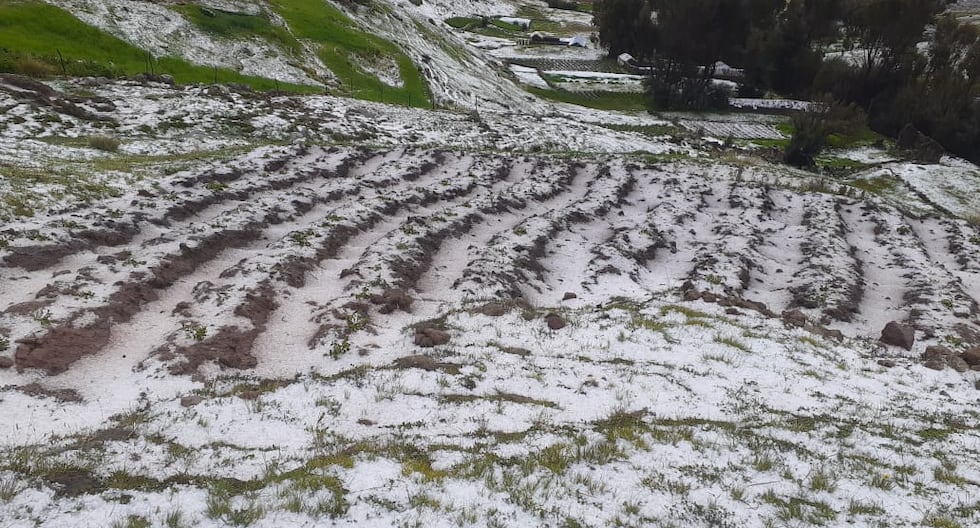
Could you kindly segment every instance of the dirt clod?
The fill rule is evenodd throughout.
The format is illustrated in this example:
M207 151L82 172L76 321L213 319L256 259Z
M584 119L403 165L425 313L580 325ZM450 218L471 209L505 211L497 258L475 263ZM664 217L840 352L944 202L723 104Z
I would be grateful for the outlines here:
M380 294L376 294L371 297L372 304L381 305L380 313L387 314L399 310L406 312L410 312L410 308L413 302L413 300L405 290L396 288L392 288L384 291Z
M914 342L914 329L907 325L893 321L888 323L882 331L880 341L885 344L902 347L907 350L911 350Z
M545 316L545 320L550 330L558 330L564 328L567 324L564 318L554 313L550 313Z
M784 322L792 326L801 327L805 326L807 322L806 315L798 309L791 309L783 312L782 315Z
M507 313L511 308L508 304L501 302L492 302L475 309L476 312L490 317L498 317Z
M193 395L189 395L187 396L183 396L180 400L180 405L184 407L192 407L197 405L203 402L203 398L201 396Z
M980 365L980 347L976 347L969 349L962 354L961 357L966 363L972 367Z
M413 355L397 359L393 362L394 368L405 369L415 368L427 371L434 371L441 370L453 373L458 373L460 366L459 364L438 361L433 357L422 355Z
M414 339L414 343L418 346L425 348L429 348L441 345L447 344L450 339L449 333L435 328L427 327L418 330Z

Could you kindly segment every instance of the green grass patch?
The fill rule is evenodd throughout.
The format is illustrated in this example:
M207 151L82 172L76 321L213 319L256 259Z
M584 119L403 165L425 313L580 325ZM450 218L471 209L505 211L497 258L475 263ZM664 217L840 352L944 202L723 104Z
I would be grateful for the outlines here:
M790 137L780 139L753 139L749 141L746 141L746 144L750 143L761 148L776 148L783 150L790 144Z
M519 7L516 16L529 19L531 20L531 29L534 31L541 31L547 33L557 34L563 31L562 23L549 19L547 13L539 7L525 4Z
M827 139L826 145L831 148L854 148L870 146L883 143L884 137L863 125L860 129L846 133L840 133L830 134Z
M205 32L222 37L231 38L251 37L258 36L294 53L302 52L302 46L289 32L285 27L275 25L266 15L252 15L228 12L214 9L210 9L191 4L179 4L171 7L189 21Z
M319 0L274 0L271 4L286 21L297 38L311 40L319 45L318 55L321 60L341 81L345 94L362 99L425 107L429 105L429 98L426 84L413 62L393 43L359 29L350 18L334 7ZM364 67L365 64L385 64L391 61L395 62L404 86L396 87L386 85Z
M469 29L480 25L482 20L474 17L452 17L445 20L444 22L451 27L457 29Z
M826 169L837 171L853 171L860 170L868 166L867 164L851 159L833 156L821 156L816 159L817 166Z
M36 1L0 4L0 40L3 44L0 53L0 71L42 77L54 75L121 77L147 72L171 75L177 83L241 83L258 90L280 89L303 93L319 92L317 87L286 84L278 84L275 80L243 75L233 70L193 65L181 59L172 57L152 57L147 52L81 21L62 9Z
M506 22L499 19L493 18L488 22L493 26L506 31L516 32L523 33L523 28L516 24Z
M892 176L878 176L873 178L859 179L850 182L851 186L865 191L872 194L881 195L894 191L902 182L899 178Z

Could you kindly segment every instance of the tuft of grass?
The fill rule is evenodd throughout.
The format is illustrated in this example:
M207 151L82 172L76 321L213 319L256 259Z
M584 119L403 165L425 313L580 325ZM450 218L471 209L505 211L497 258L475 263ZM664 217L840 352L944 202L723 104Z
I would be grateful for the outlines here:
M936 514L929 514L922 521L922 525L934 528L963 528L962 524L961 524L949 516Z
M87 143L89 147L107 152L117 152L120 145L120 141L114 137L105 135L95 135L88 138Z
M851 515L880 515L885 513L885 509L881 506L877 504L869 503L851 499L848 506L848 513Z
M419 474L424 482L441 481L449 475L449 472L444 470L437 470L432 467L432 461L428 454L419 453L403 461L402 466L402 472L403 476L410 476L414 474Z
M733 338L725 337L719 335L715 335L714 342L726 345L746 353L751 353L751 349L745 344Z
M169 528L181 528L183 525L183 514L180 509L170 511L165 517L164 524Z
M882 195L893 191L901 185L901 180L893 176L878 176L873 178L859 179L850 182L851 186L865 191L871 194Z
M648 412L644 409L628 412L623 409L616 409L606 418L595 422L595 430L605 435L606 439L611 442L622 439L641 447L646 445L642 438L643 434L649 432L652 427L643 421Z
M124 520L120 520L112 523L112 528L150 528L151 524L149 520L142 516L130 515Z
M21 491L18 479L15 476L11 475L0 478L0 502L6 503L11 501Z
M834 476L824 468L820 468L812 473L810 477L810 488L815 491L820 491L833 492L836 488L836 482Z
M561 474L565 472L571 463L571 454L572 450L567 445L561 444L553 444L539 452L536 457L541 466L546 468L555 474Z

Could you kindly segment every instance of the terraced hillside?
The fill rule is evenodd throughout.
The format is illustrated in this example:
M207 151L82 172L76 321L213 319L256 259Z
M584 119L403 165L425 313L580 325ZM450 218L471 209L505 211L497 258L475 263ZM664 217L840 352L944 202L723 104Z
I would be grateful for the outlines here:
M60 241L8 246L3 255L5 318L17 367L62 372L83 356L100 355L126 325L160 330L148 340L171 372L190 373L210 361L240 369L258 365L256 340L292 350L326 351L350 336L339 323L355 317L367 324L376 314L403 311L425 319L460 303L524 300L534 306L557 306L566 290L592 306L612 299L677 293L689 301L699 298L773 315L796 308L811 322L839 330L849 337L875 337L889 320L909 322L922 338L947 342L974 342L978 333L977 230L964 221L908 217L877 200L785 189L744 168L677 163L640 163L619 159L585 161L444 151L301 147L269 151L262 160L253 152L207 172L176 175L137 195L126 210L79 209L66 216L75 226Z
M925 191L903 181L908 203L788 170L735 151L614 131L558 115L524 116L435 113L334 99L255 96L217 88L69 82L48 86L6 76L0 83L4 223L0 230L0 410L7 426L0 435L0 520L11 525L299 526L303 525L586 526L972 525L980 518L976 349L980 342L980 232L975 223L952 215ZM915 329L910 350L877 342L891 320ZM889 160L868 170L910 170L909 165Z

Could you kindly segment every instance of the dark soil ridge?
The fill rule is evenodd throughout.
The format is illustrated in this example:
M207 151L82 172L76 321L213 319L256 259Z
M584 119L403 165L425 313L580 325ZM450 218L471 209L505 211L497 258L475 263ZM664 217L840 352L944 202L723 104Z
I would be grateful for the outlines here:
M393 278L393 287L406 292L415 289L418 281L431 265L432 261L446 239L450 237L458 237L470 231L472 227L483 220L482 214L494 214L502 212L507 209L503 201L493 200L491 204L465 214L456 216L433 230L423 220L408 216L399 228L403 233L405 227L410 226L421 233L410 240L409 245L392 258L386 259L385 263ZM495 184L508 178L514 162L510 159L504 159L484 178L475 179L467 186L464 193L452 192L446 194L448 200L453 200L469 194L476 188ZM431 194L419 202L420 206L433 203ZM361 285L361 281L354 280L348 286L348 290L355 289ZM363 264L363 256L355 267L360 268Z
M187 200L171 205L159 216L149 217L141 211L132 212L129 219L122 221L106 220L110 227L99 229L88 229L72 233L73 237L53 244L43 244L10 248L10 254L5 255L0 266L20 268L32 272L52 267L68 256L100 247L115 247L129 243L140 233L140 223L146 222L161 226L170 226L172 221L182 222L199 214L211 206L228 201L243 201L262 192L282 190L319 178L341 178L347 175L352 165L365 159L366 151L362 150L351 154L332 171L319 170L298 172L296 176L280 179L256 179L257 184L243 189L214 191L204 196ZM212 170L200 175L176 181L173 184L188 188L213 183L229 183L260 171L246 171L236 167L224 172ZM290 160L309 152L300 146L296 151L266 164L264 171L268 173L270 166L282 168ZM340 150L335 147L325 152L334 153ZM147 192L147 198L154 197Z
M245 300L235 308L234 314L248 320L253 327L246 329L228 325L220 327L214 335L192 345L177 347L173 352L185 358L183 362L173 365L168 370L173 374L181 375L194 373L205 362L214 361L224 367L236 369L247 369L257 366L257 359L252 353L253 344L259 335L264 332L271 313L279 306L276 300L276 293L268 278L250 293L246 294Z
M77 313L42 337L22 339L14 356L18 369L41 368L51 374L63 373L72 363L85 356L96 354L108 344L111 324L128 322L144 305L157 299L157 291L168 288L179 279L192 273L202 264L213 259L223 251L232 247L241 247L258 238L266 227L286 221L279 211L269 211L262 220L249 223L243 229L222 231L208 236L193 248L181 244L181 254L166 258L150 271L150 277L136 277L138 281L122 284L117 292L111 295L105 306ZM191 347L177 352L189 358L188 367L177 367L175 372L193 371L206 359L217 359L221 364L234 368L249 368L255 366L250 350L255 338L264 330L265 320L246 332L234 327L223 327L200 348ZM259 288L258 293L248 293L245 303L236 309L252 313L256 309L249 307L258 299L265 299L268 294L265 288ZM95 313L96 319L93 323L77 329L73 323L87 313ZM302 214L310 210L315 204L307 202L295 202L296 214ZM343 193L331 193L320 200L338 199ZM343 169L345 173L350 169L348 165Z
M297 257L276 265L274 269L280 279L293 288L303 288L306 283L306 274L314 269L323 261L336 256L347 242L359 233L370 230L385 218L394 214L409 205L438 202L440 192L421 187L422 197L398 201L386 199L379 195L380 204L372 213L354 224L341 224L333 227L320 244L312 257ZM398 178L411 182L418 180L422 175L429 174L439 165L424 163L404 173ZM472 185L464 194L472 191Z
M193 248L182 245L181 252L167 258L147 274L140 272L132 274L133 281L118 284L119 289L111 295L105 304L93 309L81 310L51 329L43 336L19 339L15 355L16 366L20 370L32 368L43 369L50 375L62 373L73 363L83 357L96 354L109 343L111 325L129 322L146 304L159 299L158 291L170 287L179 279L194 272L201 264L211 260L224 250L245 245L259 236L262 228L267 227L267 222L253 222L241 229L218 232L207 237ZM77 328L74 323L88 314L94 314L96 320Z
M5 91L15 98L38 107L50 108L58 113L87 121L116 123L115 119L101 115L79 105L85 104L104 112L113 112L116 108L112 101L103 97L71 95L57 90L45 84L25 76L14 74L0 74L0 90Z
M842 298L835 299L828 307L819 288L827 279L820 280L815 277L808 282L789 288L793 297L787 309L798 308L816 309L823 307L822 313L826 318L844 322L851 322L859 310L860 304L863 299L866 285L862 262L857 255L857 247L848 245L847 256L836 255L835 260L849 262L851 273L848 277L837 276L833 278L835 283L844 285L839 290L842 294ZM814 261L817 256L829 256L826 246L807 240L801 246L802 259L800 264L803 269L812 270L818 268ZM840 211L845 204L842 199L834 198L834 218L833 235L842 241L846 241L847 227ZM809 229L819 229L823 227L814 225L814 214L812 209L805 212L803 218L803 225Z
M710 293L733 298L742 298L744 293L750 286L753 272L765 272L764 268L743 251L736 255L725 247L725 241L731 237L744 237L748 242L749 252L758 255L758 249L765 241L763 233L758 231L742 232L746 225L740 221L741 215L756 213L756 218L761 221L771 220L771 214L775 206L767 187L759 186L741 187L739 183L732 181L727 198L728 209L723 221L712 217L712 232L715 236L713 244L698 251L694 265L688 274L686 284L707 279L712 276L725 276L715 268L723 261L718 256L724 256L725 262L734 262L738 270L738 284L734 287L728 285L718 288L712 285ZM728 211L738 212L739 216L733 219L726 215Z
M616 190L611 198L600 203L593 209L585 211L580 201L570 205L560 212L556 211L548 228L535 236L530 245L519 245L514 248L515 255L508 269L492 271L489 278L497 283L496 297L516 299L523 296L519 285L527 285L539 291L532 278L543 282L546 271L540 261L546 254L546 246L559 232L567 230L574 224L584 223L596 217L604 217L615 207L623 204L636 185L636 177L631 173L617 185ZM479 284L483 282L482 277L476 277L471 262L464 271L462 277L454 282L453 288L459 288L465 281L470 280ZM611 168L607 165L602 165L587 186L591 190L599 180L611 176ZM580 166L572 166L570 170L577 172ZM491 239L490 246L499 242Z

